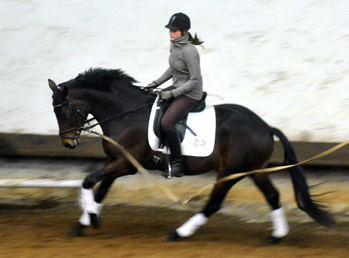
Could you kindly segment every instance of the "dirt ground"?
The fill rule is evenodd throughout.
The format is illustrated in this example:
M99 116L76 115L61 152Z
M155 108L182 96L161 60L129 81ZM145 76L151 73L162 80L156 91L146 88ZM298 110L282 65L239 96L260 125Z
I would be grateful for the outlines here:
M228 196L223 209L212 217L195 235L185 240L174 242L166 242L166 234L181 225L205 204L208 193L203 193L201 197L185 206L173 203L165 196L146 184L142 175L126 178L116 183L107 199L102 215L102 227L98 230L90 228L86 230L84 237L69 239L68 234L76 223L81 213L78 203L78 189L0 189L1 198L0 211L0 257L177 257L349 257L349 199L348 188L349 172L321 170L308 175L310 185L330 180L312 190L314 194L332 192L323 196L318 196L319 200L327 205L337 221L336 227L326 228L316 223L297 208L294 202L293 192L289 177L284 175L272 175L273 181L280 191L282 200L290 225L290 234L278 245L270 245L265 240L270 234L270 217L269 209L261 195L247 178L232 189ZM212 183L213 174L199 179L195 177L185 177L180 179L166 180L156 177L156 179L182 199L186 199L208 183ZM2 171L15 172L14 168L2 163ZM28 164L26 168L37 170L36 166ZM16 162L17 166L23 171L24 167ZM45 176L40 173L40 179Z
M0 211L0 223L1 227L0 236L0 257L348 257L349 251L349 222L341 222L333 229L324 228L314 223L290 223L291 232L279 245L269 245L264 240L268 235L269 223L249 223L241 221L238 217L220 214L216 215L192 237L184 241L172 242L165 242L165 233L173 230L194 213L192 212L141 206L130 206L120 204L106 207L103 213L103 225L100 230L88 229L85 236L80 238L68 239L67 235L80 213L78 207L64 206L48 209L19 209L2 207Z

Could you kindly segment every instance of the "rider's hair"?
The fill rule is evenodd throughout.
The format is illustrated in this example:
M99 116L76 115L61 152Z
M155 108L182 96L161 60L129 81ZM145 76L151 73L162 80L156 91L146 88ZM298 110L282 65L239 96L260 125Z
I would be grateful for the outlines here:
M204 42L205 41L201 41L198 37L196 32L194 38L191 33L187 30L181 30L181 33L182 35L187 34L189 35L189 41L194 45L199 45L201 46Z
M188 33L189 37L189 41L194 45L201 45L205 42L203 41L201 41L198 37L196 33L195 34L194 38L189 31Z

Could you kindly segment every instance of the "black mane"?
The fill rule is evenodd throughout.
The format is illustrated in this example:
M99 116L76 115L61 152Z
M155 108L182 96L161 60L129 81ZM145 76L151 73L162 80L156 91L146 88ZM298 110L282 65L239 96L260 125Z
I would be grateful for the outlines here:
M92 68L80 74L74 79L74 88L90 88L95 89L101 91L111 91L113 86L117 85L117 84L112 83L116 81L121 82L121 85L130 86L137 81L133 78L126 74L120 69L108 69L96 68Z

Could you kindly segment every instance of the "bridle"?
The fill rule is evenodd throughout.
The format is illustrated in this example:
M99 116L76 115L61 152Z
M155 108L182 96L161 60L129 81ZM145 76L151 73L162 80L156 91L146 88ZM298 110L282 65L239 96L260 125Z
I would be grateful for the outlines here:
M97 122L91 125L90 124L91 121L95 120L95 117L89 118L91 119L86 119L78 107L75 106L69 98L68 96L66 100L66 101L62 103L54 105L53 104L54 109L60 108L64 106L68 106L69 110L72 115L74 119L75 124L73 128L71 128L64 130L60 130L59 132L59 136L63 139L68 139L76 141L79 138L82 131L88 131L94 127L108 121L125 115L143 108L146 107L153 105L153 102L142 105L137 107L133 109L128 110L122 113L105 119L99 122ZM63 135L65 134L72 131L76 131L76 134L73 136L67 136ZM78 117L80 117L84 119L84 123L79 123L79 121ZM88 126L83 126L88 123Z
M80 137L81 132L84 128L83 126L87 123L88 123L95 119L94 117L90 119L86 119L82 113L71 101L68 97L67 97L66 101L62 103L54 105L53 104L54 109L60 108L64 106L68 106L70 112L74 119L75 126L72 128L64 130L60 130L59 132L59 136L63 139L67 139L76 140ZM77 131L75 135L73 136L67 136L63 135L65 134L73 131ZM83 124L80 123L78 117L82 117L84 120Z

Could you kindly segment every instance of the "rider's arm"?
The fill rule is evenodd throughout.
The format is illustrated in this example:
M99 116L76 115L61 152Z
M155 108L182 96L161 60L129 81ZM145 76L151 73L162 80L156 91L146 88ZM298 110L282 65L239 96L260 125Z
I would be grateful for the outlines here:
M172 71L170 67L169 67L161 77L160 77L156 80L154 81L159 85L160 85L172 78Z

